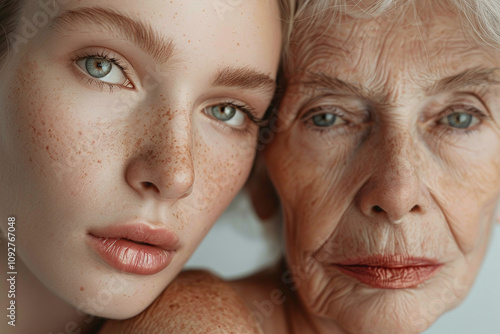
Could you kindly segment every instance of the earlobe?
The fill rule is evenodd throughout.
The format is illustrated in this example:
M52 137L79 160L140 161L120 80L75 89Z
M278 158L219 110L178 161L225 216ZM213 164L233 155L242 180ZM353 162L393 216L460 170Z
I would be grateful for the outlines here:
M245 189L249 194L252 204L257 215L262 220L266 220L274 216L279 211L279 199L272 183L269 178L262 154L259 154L256 158L253 169L246 184Z

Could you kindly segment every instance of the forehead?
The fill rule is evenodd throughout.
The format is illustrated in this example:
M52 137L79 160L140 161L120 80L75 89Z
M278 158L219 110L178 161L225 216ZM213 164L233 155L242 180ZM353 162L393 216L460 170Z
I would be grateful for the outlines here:
M468 30L473 28L464 25L454 13L442 10L429 13L419 12L418 16L413 12L405 14L397 13L389 13L376 18L364 19L340 18L334 25L320 27L313 33L318 35L304 38L304 42L296 44L292 51L294 58L298 60L290 68L288 78L301 77L309 71L328 74L352 83L359 83L374 88L400 87L409 85L425 87L442 78L454 75L475 67L494 68L499 66L500 52L474 38Z

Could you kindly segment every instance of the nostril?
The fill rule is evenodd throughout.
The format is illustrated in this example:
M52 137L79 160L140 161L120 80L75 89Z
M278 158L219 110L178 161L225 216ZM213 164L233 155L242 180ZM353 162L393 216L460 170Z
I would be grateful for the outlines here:
M384 211L381 207L377 205L378 206L374 206L373 209L375 212L382 212Z
M144 190L145 189L151 189L157 192L159 192L159 190L154 183L150 182L145 181L147 182L142 182Z
M415 205L410 211L410 212L417 211L420 209L418 205Z

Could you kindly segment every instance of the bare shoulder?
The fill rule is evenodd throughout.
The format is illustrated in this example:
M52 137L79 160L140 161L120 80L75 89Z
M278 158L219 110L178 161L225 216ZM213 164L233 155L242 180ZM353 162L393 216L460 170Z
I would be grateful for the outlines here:
M122 321L108 321L99 334L136 333L160 334L167 333L226 333L251 334L262 333L250 316L250 313L239 295L231 285L225 281L206 271L187 271L180 274L160 296L144 312L133 318Z

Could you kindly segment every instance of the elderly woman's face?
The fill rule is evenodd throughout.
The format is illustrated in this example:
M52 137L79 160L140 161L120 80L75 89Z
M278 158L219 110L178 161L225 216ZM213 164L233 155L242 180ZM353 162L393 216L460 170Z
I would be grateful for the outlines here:
M37 1L27 1L16 40L12 39L11 59L2 69L0 80L0 207L2 232L7 235L7 216L17 217L17 253L33 274L53 292L73 305L100 316L122 318L133 316L149 305L179 271L194 249L245 181L253 161L258 127L251 119L262 119L274 92L274 81L280 55L281 33L278 8L275 1L240 2L232 7L217 8L211 0L197 1L64 1L64 6L48 8Z
M463 299L473 282L487 247L500 191L500 73L500 52L471 40L453 15L423 16L420 22L396 21L395 16L345 22L326 33L320 30L310 46L300 45L294 51L299 61L288 75L288 87L281 105L276 137L265 153L268 169L282 201L286 224L287 258L300 296L311 313L332 319L351 333L409 333L423 330L445 311L455 306Z

